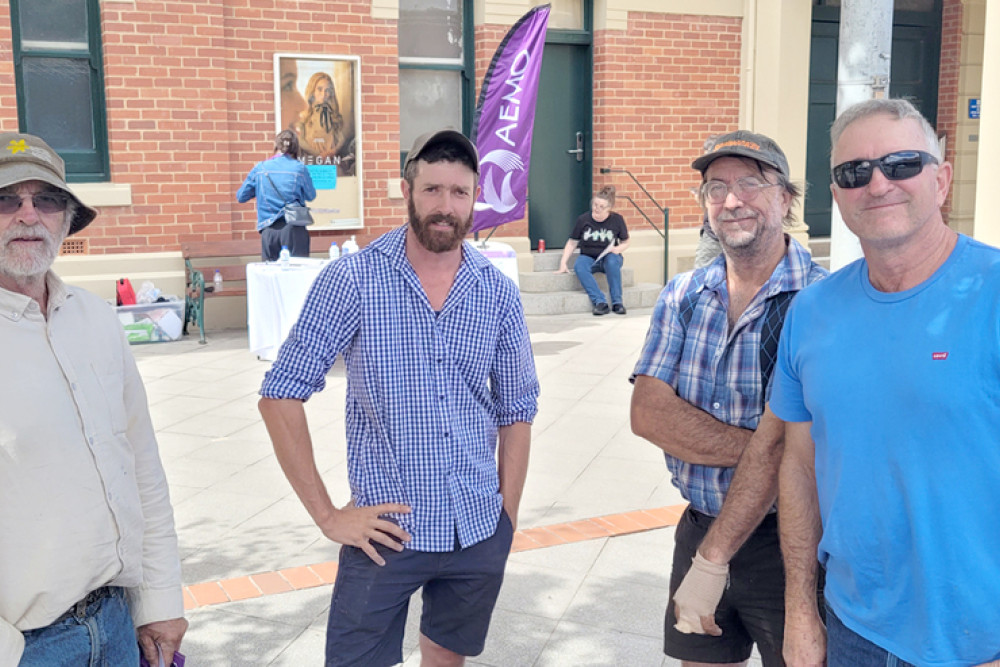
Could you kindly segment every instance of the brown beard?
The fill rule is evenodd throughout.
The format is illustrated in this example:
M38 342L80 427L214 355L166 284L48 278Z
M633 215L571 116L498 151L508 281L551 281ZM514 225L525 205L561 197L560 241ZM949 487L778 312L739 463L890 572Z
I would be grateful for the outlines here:
M473 213L471 212L464 224L454 216L443 214L432 214L421 219L417 214L412 199L407 202L408 221L420 244L430 252L441 253L452 251L459 247L473 225ZM432 230L429 226L444 220L452 225L451 234Z

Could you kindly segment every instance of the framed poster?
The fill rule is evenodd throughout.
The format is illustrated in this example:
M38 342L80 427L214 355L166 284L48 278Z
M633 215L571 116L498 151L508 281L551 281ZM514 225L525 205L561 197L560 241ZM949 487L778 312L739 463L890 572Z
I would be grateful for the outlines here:
M360 58L356 56L339 56L275 53L274 58L274 78L275 134L287 128L295 131L299 139L301 153L299 158L308 168L317 192L317 198L309 204L315 220L312 230L339 229L355 229L363 227L363 206L361 180Z

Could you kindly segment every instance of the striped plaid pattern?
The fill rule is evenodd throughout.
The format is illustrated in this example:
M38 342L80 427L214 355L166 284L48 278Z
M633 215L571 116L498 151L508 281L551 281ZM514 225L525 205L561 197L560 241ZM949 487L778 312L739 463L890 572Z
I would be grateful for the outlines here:
M301 315L265 378L260 394L265 397L307 399L325 386L325 376L339 354L343 356L347 371L346 417L348 472L353 501L360 507L396 501L411 506L412 513L393 517L414 537L407 547L422 551L453 551L456 537L464 548L493 535L502 505L495 455L498 427L534 420L539 388L518 289L467 242L464 246L464 257L444 307L435 314L404 252L405 226L382 236L356 255L350 255L327 267L314 282Z
M796 292L827 274L826 270L811 261L811 255L797 242L788 236L788 249L784 258L741 316L730 335L727 316L728 299L725 262L722 256L706 267L675 276L662 291L655 307L645 344L633 374L655 377L674 387L680 397L725 423L754 430L762 413L760 351L767 299L782 292ZM735 469L694 465L666 455L667 464L673 476L673 482L697 511L713 516L718 515ZM690 310L690 319L680 317L681 310Z

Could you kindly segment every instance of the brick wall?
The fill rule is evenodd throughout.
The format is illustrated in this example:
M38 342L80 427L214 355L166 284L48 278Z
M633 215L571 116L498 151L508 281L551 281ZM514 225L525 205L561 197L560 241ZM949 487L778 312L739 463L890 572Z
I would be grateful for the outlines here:
M705 137L738 129L741 19L695 16L667 15L632 12L627 31L601 31L594 36L594 189L612 182L619 194L629 194L656 223L660 215L625 174L599 175L598 168L606 166L629 170L661 205L670 209L671 228L689 227L701 225L701 211L688 189L701 182L689 163L700 154ZM645 229L647 223L623 200L615 207L624 215L631 229Z
M399 224L406 211L401 200L388 199L387 181L398 178L398 104L396 22L372 19L370 1L240 0L159 1L137 0L134 4L102 3L102 31L112 182L132 186L132 206L103 208L97 222L82 233L94 254L177 250L182 239L202 240L256 237L254 204L236 204L234 194L252 165L270 156L274 133L273 100L273 56L274 52L361 56L364 229L358 240L363 242ZM0 43L4 44L0 66L0 90L9 101L14 99L13 67L11 62L9 4L0 2ZM0 127L17 130L16 110L12 104L0 111ZM352 232L325 233L338 241Z
M959 80L961 59L963 8L961 0L944 0L942 11L941 54L940 60L938 101L937 132L948 136L945 159L954 163L957 138L958 116L960 111L959 88ZM942 208L943 218L948 221L952 206L952 191Z

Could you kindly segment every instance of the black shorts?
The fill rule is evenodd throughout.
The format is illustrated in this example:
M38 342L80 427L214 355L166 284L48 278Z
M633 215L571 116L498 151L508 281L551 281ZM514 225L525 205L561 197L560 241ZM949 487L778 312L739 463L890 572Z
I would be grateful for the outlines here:
M773 512L768 515L730 562L730 583L723 595L715 615L716 623L723 631L721 636L680 633L674 627L676 622L672 598L691 565L693 557L714 519L688 507L676 529L670 589L671 598L665 617L664 652L671 657L689 661L725 663L743 661L749 658L755 642L765 667L783 665L782 656L784 616L784 575L776 516Z
M327 627L326 667L353 665L368 667L384 667L402 662L402 643L409 599L418 588L423 587L421 633L439 645L461 655L472 656L482 652L513 539L513 526L502 510L494 535L467 548L448 552L422 552L406 549L396 552L380 545L375 546L386 562L386 566L378 566L359 548L342 546Z

